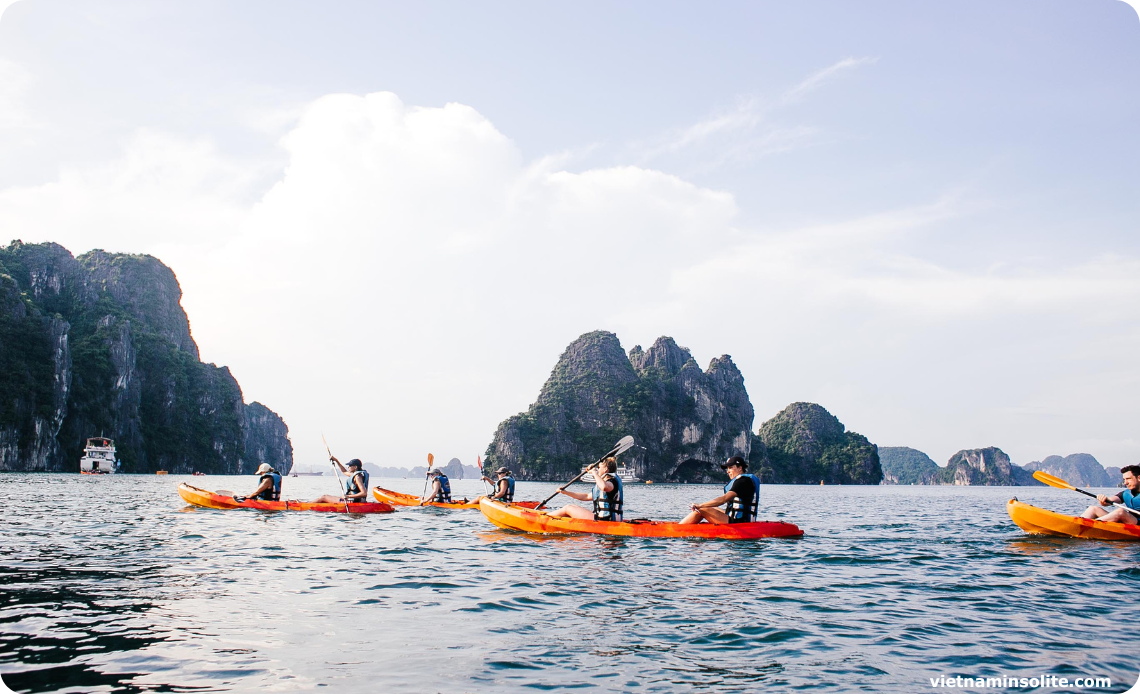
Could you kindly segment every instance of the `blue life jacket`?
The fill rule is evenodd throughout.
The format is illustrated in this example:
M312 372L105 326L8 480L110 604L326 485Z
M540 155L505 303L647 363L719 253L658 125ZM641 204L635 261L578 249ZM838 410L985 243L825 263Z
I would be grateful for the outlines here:
M267 478L272 479L272 487L262 492L253 498L258 500L273 501L279 501L281 493L282 481L281 475L275 471L271 471L261 476L260 480L263 481Z
M346 494L355 494L361 491L365 492L365 497L351 501L358 503L368 503L367 494L369 483L369 474L366 470L362 469L358 472L352 474L346 482ZM357 486L357 480L359 476L363 476L363 488Z
M505 503L512 503L515 492L515 478L508 476L501 481L507 481L507 487L505 495L499 496L495 496L496 499ZM496 494L499 494L498 490L496 490Z
M437 478L440 484L440 490L431 501L435 502L452 503L449 479L446 475L441 473Z
M614 521L619 522L623 520L623 487L620 479L612 473L607 473L602 479L612 481L613 489L609 492L604 492L595 484L591 493L593 504L594 521Z
M1133 494L1131 490L1125 488L1121 494L1122 504L1132 509L1140 510L1140 495Z
M735 481L741 477L749 478L755 487L751 499L742 499L739 495L730 500L726 508L726 513L731 523L756 522L758 515L758 508L760 484L758 476L752 474L742 474L725 485L724 490L726 494Z

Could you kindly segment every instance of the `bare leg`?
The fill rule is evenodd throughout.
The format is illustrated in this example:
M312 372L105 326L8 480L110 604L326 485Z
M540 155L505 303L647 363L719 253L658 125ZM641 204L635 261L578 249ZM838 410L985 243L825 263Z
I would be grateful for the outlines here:
M1099 520L1106 522L1113 522L1127 524L1137 524L1136 517L1123 509L1116 509L1102 516Z
M1082 515L1083 518L1090 519L1098 519L1108 514L1107 511L1098 505L1093 505L1088 507Z
M576 505L569 504L561 508L548 514L551 517L568 517L576 519L589 520L593 520L593 511Z
M342 497L329 495L323 495L310 503L330 503L337 504L344 503L344 499Z

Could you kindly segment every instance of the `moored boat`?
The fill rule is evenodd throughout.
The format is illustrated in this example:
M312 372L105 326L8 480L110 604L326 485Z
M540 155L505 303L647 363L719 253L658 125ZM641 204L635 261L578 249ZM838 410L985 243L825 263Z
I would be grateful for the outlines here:
M396 506L421 506L420 497L393 491L379 487L372 487L372 493L378 501L389 503ZM461 502L448 503L444 502L427 502L421 505L441 508L458 509L478 509L481 496L473 500L465 503ZM528 508L534 508L539 503L535 501L518 501L511 504Z
M619 522L550 517L546 512L506 505L483 497L480 501L479 509L489 521L501 528L539 534L596 534L613 536L730 539L735 540L802 536L804 532L792 523L767 521L718 525L709 523L683 524L672 522L641 520Z
M80 473L92 475L103 474L113 474L119 469L119 463L116 459L116 450L113 440L101 436L87 439L83 454L80 460Z
M1057 513L1021 502L1014 498L1007 503L1007 511L1016 525L1029 533L1090 539L1132 541L1140 541L1140 525L1106 522Z
M246 508L274 511L307 511L337 513L346 513L346 503L317 503L293 500L269 501L246 499L238 501L234 497L220 494L182 483L178 487L179 495L190 504L202 507L223 510ZM347 503L347 512L355 514L388 513L395 511L393 506L387 503L351 503Z

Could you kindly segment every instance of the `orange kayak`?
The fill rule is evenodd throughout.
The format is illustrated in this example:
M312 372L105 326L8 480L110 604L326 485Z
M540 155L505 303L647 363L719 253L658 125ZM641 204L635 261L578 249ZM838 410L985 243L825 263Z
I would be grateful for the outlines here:
M372 491L375 498L379 501L398 506L421 506L420 497L393 491L379 487L373 487ZM460 502L429 502L422 504L426 506L453 509L478 509L480 500L484 497L479 497L466 503ZM529 508L534 508L538 502L532 501L519 501L512 504Z
M226 510L245 508L276 511L308 511L338 513L346 513L346 504L318 503L293 500L273 501L251 500L237 501L231 496L222 495L182 483L178 487L178 492L184 500L193 505L208 508ZM386 503L351 503L347 504L348 512L356 514L389 513L394 511L393 507Z
M585 533L617 536L648 537L735 539L754 539L774 537L799 537L804 534L796 525L783 522L760 522L717 525L708 523L682 524L673 522L647 521L612 522L550 517L546 512L510 506L484 498L480 502L480 510L493 524L501 528L539 534L576 534Z
M1100 521L1056 513L1021 502L1014 498L1007 503L1007 510L1013 522L1028 533L1085 538L1090 539L1135 541L1140 540L1140 525L1133 525Z

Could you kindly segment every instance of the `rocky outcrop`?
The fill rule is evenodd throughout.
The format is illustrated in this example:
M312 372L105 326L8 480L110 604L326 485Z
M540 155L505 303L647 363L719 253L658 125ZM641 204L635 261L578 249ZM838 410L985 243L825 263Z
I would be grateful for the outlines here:
M1063 457L1055 455L1046 457L1041 461L1033 461L1023 467L1031 472L1040 470L1059 477L1076 486L1085 487L1115 487L1120 483L1119 470L1115 476L1110 476L1106 469L1090 454L1078 453Z
M945 469L940 469L934 479L934 484L962 486L1034 486L1042 485L1032 478L1032 473L1010 462L1009 456L995 446L989 448L962 450L951 457Z
M939 466L924 453L915 449L907 447L879 447L878 451L883 474L882 484L893 485L928 485L933 483L934 478L939 472Z
M259 404L244 405L240 387L227 368L201 363L180 301L181 291L174 273L154 257L93 251L77 258L57 244L24 244L18 241L0 249L0 451L0 470L75 471L87 437L103 434L115 439L123 471L150 471L232 473L247 472L260 460L288 471L293 455L283 420Z
M640 478L657 480L706 481L724 478L716 464L733 455L749 455L753 412L740 372L727 354L713 360L703 372L686 348L679 347L671 337L660 337L647 351L636 345L627 356L614 333L599 331L582 335L566 348L531 408L500 423L486 454L485 468L510 467L520 479L568 479L609 449L624 435L633 435L638 445L623 460Z
M877 447L860 434L849 432L841 422L820 405L801 402L792 404L760 427L754 442L749 466L767 483L802 484L879 484L882 479L882 471Z

